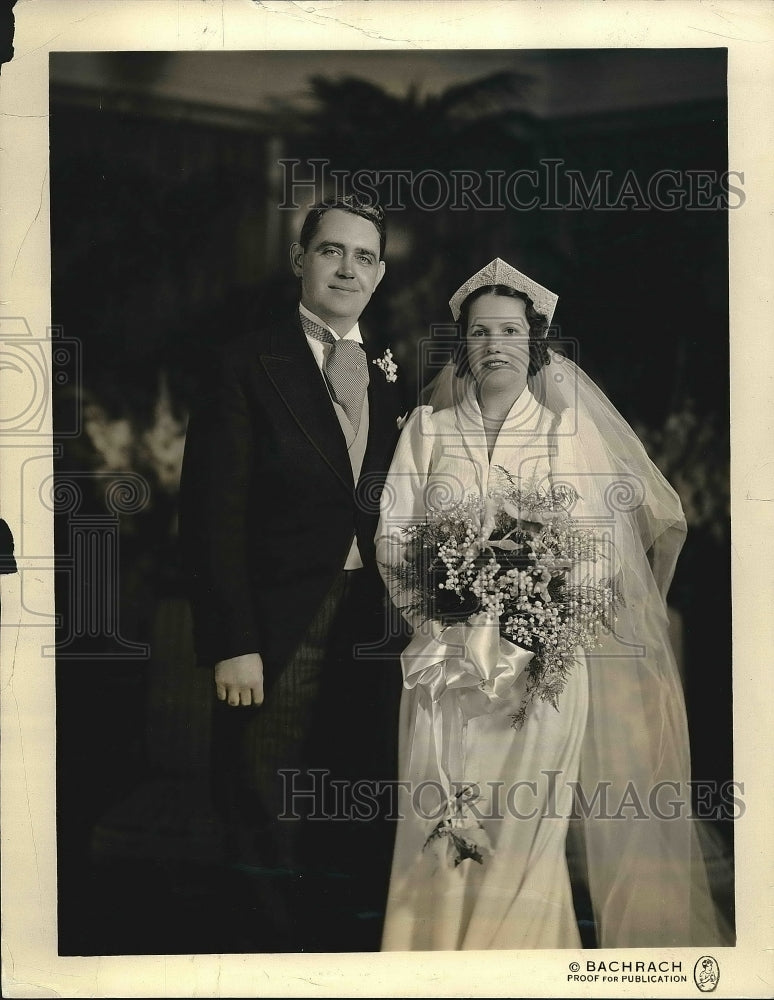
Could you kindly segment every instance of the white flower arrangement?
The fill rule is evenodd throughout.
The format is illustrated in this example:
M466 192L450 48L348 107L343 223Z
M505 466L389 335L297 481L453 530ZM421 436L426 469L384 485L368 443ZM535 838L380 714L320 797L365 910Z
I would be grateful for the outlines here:
M508 484L483 496L472 495L444 509L430 509L423 521L403 527L406 545L401 562L387 568L411 599L402 609L444 626L467 623L472 627L478 613L498 624L501 636L534 655L528 666L526 692L519 710L511 717L514 729L523 727L531 703L538 699L559 707L559 697L573 665L578 645L588 652L600 643L600 633L614 625L616 597L613 581L578 579L595 562L609 559L595 535L567 513L577 496L570 487L555 487L547 491L534 486L520 487L503 468L496 467Z
M398 365L394 362L391 350L389 346L382 357L373 360L373 364L377 366L384 374L387 382L393 383L397 381L397 375Z

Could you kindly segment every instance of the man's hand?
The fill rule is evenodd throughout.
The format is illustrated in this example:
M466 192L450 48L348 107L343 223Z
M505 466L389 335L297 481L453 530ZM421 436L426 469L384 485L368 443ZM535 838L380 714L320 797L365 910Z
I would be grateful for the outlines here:
M229 705L238 706L261 705L264 699L263 688L263 665L261 657L258 653L250 653L219 661L214 670L217 698L222 701L227 701Z

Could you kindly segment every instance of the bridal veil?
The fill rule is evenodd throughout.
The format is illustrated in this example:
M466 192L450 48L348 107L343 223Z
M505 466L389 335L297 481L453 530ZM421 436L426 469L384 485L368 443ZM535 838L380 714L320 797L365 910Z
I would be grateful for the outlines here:
M713 901L691 802L689 737L683 689L669 635L666 597L687 529L679 497L652 462L636 434L594 382L568 356L548 348L549 363L530 378L530 391L554 416L550 455L552 482L572 485L579 496L571 513L605 540L611 561L595 571L614 580L619 597L615 627L588 656L589 712L583 744L574 825L583 828L588 887L600 947L708 946L733 944L733 936ZM451 361L435 378L423 400L435 409L465 405L465 386Z

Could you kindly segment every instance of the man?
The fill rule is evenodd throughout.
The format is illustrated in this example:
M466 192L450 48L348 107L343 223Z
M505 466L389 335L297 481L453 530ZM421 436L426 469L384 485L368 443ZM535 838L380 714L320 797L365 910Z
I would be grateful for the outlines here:
M213 731L213 774L216 798L226 816L233 862L256 876L266 929L258 950L337 950L378 948L378 921L371 921L370 937L354 938L347 917L379 908L389 869L390 842L385 823L353 821L346 792L353 782L391 778L400 685L398 660L385 658L385 597L375 564L374 545L380 491L397 440L400 399L394 383L374 361L358 319L384 275L385 224L382 209L349 197L311 210L291 251L291 268L300 281L300 304L291 316L270 319L263 330L228 344L189 423L181 493L181 536L190 579L198 660L213 668L217 700Z

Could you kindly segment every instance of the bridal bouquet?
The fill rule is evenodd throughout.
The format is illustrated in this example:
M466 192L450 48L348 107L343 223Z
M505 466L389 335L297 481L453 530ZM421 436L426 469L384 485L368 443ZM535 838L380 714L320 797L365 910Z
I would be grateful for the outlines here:
M394 581L412 597L400 610L451 627L482 621L499 623L499 635L533 654L525 669L527 676L526 692L520 707L511 717L514 729L522 727L530 704L538 697L558 708L558 700L572 666L577 647L588 651L598 645L601 631L613 627L616 596L610 581L597 578L591 567L605 559L599 540L568 513L578 496L570 486L556 486L549 490L519 486L504 469L497 467L503 484L483 497L473 495L447 508L429 511L424 521L406 527L403 561L390 568Z

